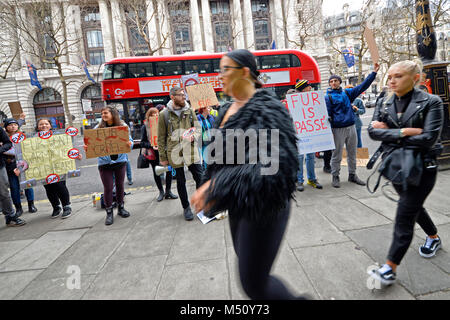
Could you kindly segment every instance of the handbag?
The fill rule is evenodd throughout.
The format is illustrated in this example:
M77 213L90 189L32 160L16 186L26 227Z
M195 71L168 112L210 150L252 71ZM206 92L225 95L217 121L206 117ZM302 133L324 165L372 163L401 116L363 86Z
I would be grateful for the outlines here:
M145 168L149 168L149 164L150 165L149 161L142 152L142 147L140 150L140 153L137 159L137 167L138 169Z

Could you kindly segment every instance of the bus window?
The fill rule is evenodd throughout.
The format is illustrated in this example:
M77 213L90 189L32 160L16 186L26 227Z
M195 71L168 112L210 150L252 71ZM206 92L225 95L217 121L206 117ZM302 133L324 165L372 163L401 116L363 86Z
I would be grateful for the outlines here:
M215 73L219 73L220 71L220 59L212 59L213 68L213 72Z
M105 65L103 77L104 80L112 79L112 74L114 66L115 65L108 64L110 65Z
M124 64L115 64L114 66L113 75L112 79L121 79L126 78L126 69L125 71L126 65Z
M145 63L136 63L130 64L128 65L129 71L129 76L132 77L149 77L153 76L153 67L152 63L147 62Z
M202 60L191 60L185 61L185 74L200 73L198 74L210 73L212 72L211 67L212 67L210 59L204 59Z
M181 61L163 61L161 62L155 62L156 70L156 75L159 76L182 75L182 68Z
M261 68L262 69L286 68L290 67L290 62L289 55L271 55L267 56L260 56Z
M291 54L291 67L300 67L301 65L301 63L298 57L294 55Z

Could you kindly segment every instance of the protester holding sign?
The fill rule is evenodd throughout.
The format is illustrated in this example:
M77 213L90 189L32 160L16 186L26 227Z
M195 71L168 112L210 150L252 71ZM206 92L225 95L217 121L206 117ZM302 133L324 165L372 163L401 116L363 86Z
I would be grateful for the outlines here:
M13 208L12 202L8 188L8 178L5 166L4 156L3 154L12 148L12 143L3 128L0 127L0 205L2 213L5 215L5 221L7 226L21 226L27 223L18 217L15 212Z
M214 118L210 113L210 107L203 107L198 109L198 111L197 118L200 123L202 127L202 138L201 155L203 168L206 169L207 163L206 155L205 151L208 143L210 139L210 130L214 125Z
M315 174L315 152L307 153L306 156L307 181L307 184L312 186L313 188L322 189L322 185L318 181ZM300 166L299 164L298 183L297 190L301 192L305 190L304 189L303 182L304 184L303 166L305 155L299 153L299 160ZM312 88L308 80L302 79L303 80L298 80L295 86L295 92L308 92L312 90Z
M104 197L106 212L106 216L105 225L110 225L114 223L113 210L113 197L114 181L116 186L116 196L118 207L118 215L124 218L130 217L130 213L124 209L124 183L126 171L126 166L127 160L126 153L120 154L111 154L98 157L98 167L100 175L104 188ZM112 106L106 106L101 109L101 123L94 128L109 128L125 126L128 129L127 125L121 120L118 110ZM127 143L130 149L134 143L128 130L128 136L129 140ZM88 146L84 144L84 149L87 150Z
M336 75L332 75L329 79L330 88L327 89L325 99L332 129L334 137L335 149L332 154L331 164L332 182L333 187L340 188L340 165L342 158L344 144L347 151L349 176L348 181L364 186L365 182L358 178L356 174L356 163L357 137L355 125L355 115L351 104L360 94L368 88L375 79L380 66L375 62L373 72L359 85L354 88L344 89L341 88L342 79Z
M157 199L158 202L162 201L164 198L169 199L176 199L179 197L171 192L172 172L166 172L165 177L166 185L166 189L165 193L160 176L156 174L155 169L156 165L160 165L158 147L152 145L151 141L154 139L150 133L154 130L150 126L150 119L158 115L158 109L154 108L150 108L147 112L145 117L146 121L143 125L141 129L141 138L140 147L145 149L144 154L152 159L148 159L152 168L153 174L154 179L160 193Z
M21 203L20 190L20 182L18 176L20 175L20 171L17 167L15 154L5 154L4 157L6 163L6 167L10 188L11 197L15 207L16 207L16 213L19 218L22 215L23 211ZM12 118L4 120L4 127L6 132L10 138L18 132L20 124L18 121ZM33 188L25 188L25 193L28 203L28 212L32 213L37 212L37 208L34 205L34 193ZM12 153L15 153L14 145L12 149L11 148Z
M69 190L67 188L65 179L61 181L53 182L47 182L44 186L48 198L53 208L53 211L51 215L52 219L59 217L61 214L62 219L68 218L72 213ZM47 118L41 118L37 121L36 128L37 136L45 139L49 136L53 136L51 121ZM78 153L77 159L79 160L83 159L81 153Z

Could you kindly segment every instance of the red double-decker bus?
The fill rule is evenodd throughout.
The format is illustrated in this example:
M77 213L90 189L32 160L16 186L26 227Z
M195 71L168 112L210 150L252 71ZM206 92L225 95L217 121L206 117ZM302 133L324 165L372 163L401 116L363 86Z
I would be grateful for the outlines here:
M198 74L198 83L211 83L220 101L229 100L223 93L221 83L218 78L220 58L227 53L223 53L210 53L163 56L145 56L116 58L106 63L101 86L102 92L102 98L107 104L118 103L123 106L122 112L124 120L128 123L132 122L135 127L139 128L149 107L159 104L166 104L169 100L169 90L175 86L183 87L181 78L183 75ZM297 79L308 79L317 90L320 84L320 75L317 63L311 56L299 50L265 50L263 51L254 51L257 61L257 67L261 74L260 80L266 88L271 88L279 98L283 99L286 91L294 86Z

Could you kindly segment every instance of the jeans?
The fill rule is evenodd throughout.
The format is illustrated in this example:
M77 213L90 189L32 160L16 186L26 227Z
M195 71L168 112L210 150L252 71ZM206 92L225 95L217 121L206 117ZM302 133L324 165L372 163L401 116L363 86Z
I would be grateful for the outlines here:
M331 163L331 172L333 176L339 176L344 145L345 145L347 153L347 157L348 169L349 174L356 174L356 161L357 141L355 125L352 125L347 127L341 128L332 128L333 135L335 144L335 149L332 154Z
M307 154L306 155L306 159L307 179L313 181L317 180L316 179L315 172L315 153L309 153ZM299 163L298 179L298 183L302 184L304 183L303 164L304 156L303 154L299 154L298 159L299 157Z
M12 174L8 174L8 176L10 188L11 197L14 204L15 205L20 205L21 203L20 190L20 184L19 179L14 173ZM29 189L25 189L25 196L26 194L27 201L34 201L34 192L32 188L27 188Z
M184 210L190 206L186 186L186 181L184 169L184 166L176 169L177 190ZM203 173L201 164L191 164L188 168L191 172L193 177L196 184L196 189L200 188L201 178Z
M47 196L54 209L58 207L60 203L60 201L63 207L69 205L70 205L70 197L69 192L66 186L66 182L65 180L55 183L43 185L46 191Z
M357 148L362 148L361 130L361 127L356 127L357 137Z
M248 296L254 300L291 300L296 298L277 277L269 275L285 232L290 212L290 202L286 207L280 211L276 220L272 223L262 226L256 225L252 222L248 220L239 212L230 212L229 219L231 235L234 249L238 258L238 264L240 279L242 287Z
M131 165L130 161L128 157L128 156L127 154L126 172L127 179L130 183L132 180L132 176Z
M8 189L8 179L7 172L5 167L1 167L3 168L0 168L0 206L2 211L5 216L11 216L15 214L15 210L13 209L12 202L9 190Z
M428 236L437 234L437 229L430 217L423 206L426 199L432 190L436 181L437 169L430 171L424 168L420 184L416 187L409 184L406 191L402 190L402 185L393 185L400 197L397 208L395 220L393 240L388 255L388 259L398 265L406 253L412 241L414 232L414 226L416 221Z
M104 188L104 200L106 208L111 208L113 203L113 195L114 183L116 187L116 199L118 204L123 204L124 194L124 182L126 170L126 166L125 164L121 166L114 169L107 169L99 167L99 171L100 175Z

